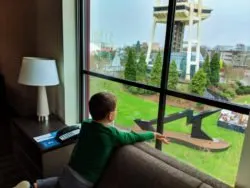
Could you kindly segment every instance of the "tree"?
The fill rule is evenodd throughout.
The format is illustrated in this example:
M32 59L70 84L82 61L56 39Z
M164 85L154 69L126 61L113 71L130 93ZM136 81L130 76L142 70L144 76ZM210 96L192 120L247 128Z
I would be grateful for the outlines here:
M124 76L126 80L136 81L136 66L135 57L132 49L129 49L128 52L128 56L127 61L125 67Z
M208 47L205 46L201 46L200 48L200 52L203 57L206 57L208 54ZM196 51L196 50L197 49L193 50Z
M215 53L212 58L210 66L211 71L210 80L212 85L217 86L219 82L220 77L219 72L220 74L220 59L218 53Z
M176 62L173 60L170 65L169 72L168 87L168 89L176 90L176 87L178 83L179 78L177 68Z
M155 86L160 86L161 78L162 64L162 60L160 52L159 51L154 62L153 67L151 73L151 84Z
M136 81L145 82L146 78L146 73L147 69L146 58L144 54L142 53L141 52L139 60L137 64L136 75Z
M190 86L191 92L195 94L197 94L201 96L203 96L206 88L207 80L207 76L203 69L201 68L194 76L191 81Z
M211 74L211 69L209 60L209 56L207 56L204 63L202 67L204 71L207 75L207 81L206 86L207 88L210 84L211 86L211 80L210 82Z
M136 52L137 54L140 53L141 49L141 46L140 41L137 41L136 46Z

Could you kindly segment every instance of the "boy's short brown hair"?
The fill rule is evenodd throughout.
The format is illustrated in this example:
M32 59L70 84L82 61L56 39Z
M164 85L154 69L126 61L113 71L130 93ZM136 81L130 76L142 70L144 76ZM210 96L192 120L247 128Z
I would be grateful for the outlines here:
M89 110L91 115L94 121L95 120L102 120L106 118L109 113L115 111L116 107L116 98L113 94L106 92L99 92L101 93L97 93L92 96L89 102Z

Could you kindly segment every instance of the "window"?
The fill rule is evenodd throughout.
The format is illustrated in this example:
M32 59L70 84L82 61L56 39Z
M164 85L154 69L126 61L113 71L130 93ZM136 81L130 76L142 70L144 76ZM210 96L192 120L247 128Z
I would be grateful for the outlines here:
M135 120L139 119L143 120L147 120L156 119L158 111L158 106L157 102L159 98L157 95L153 98L142 95L135 95L131 92L137 92L138 89L142 92L147 92L147 90L142 89L122 84L99 78L90 76L89 79L89 88L90 96L98 92L105 91L113 93L117 98L118 102L117 107L117 118L115 121L115 127L121 128L129 130L134 130L139 128L136 125Z
M108 91L114 93L118 99L118 115L115 125L120 128L129 130L143 128L142 120L147 121L147 129L164 132L168 135L172 143L166 146L156 142L156 148L228 184L233 186L235 183L248 121L249 105L250 96L248 82L249 75L248 70L250 55L249 48L250 42L247 33L250 20L247 16L249 4L248 0L240 0L241 3L221 1L204 1L202 5L200 0L192 1L185 0L181 1L161 1L129 0L123 1L111 0L107 1L101 0L82 1L85 5L81 7L80 32L80 50L82 91L81 98L83 109L80 116L88 117L87 102L91 95L100 91ZM235 11L234 7L241 7L235 15L230 13ZM239 26L232 30L232 20Z
M141 0L129 3L126 1L117 1L115 0L107 1L94 0L90 2L90 53L89 70L106 75L142 83L147 84L154 85L159 87L160 83L162 61L164 44L165 32L165 24L158 25L157 28L160 29L153 43L148 43L149 33L153 35L155 23L152 21L150 12L152 12L153 2L150 2L149 6L144 7L143 10L138 9L143 1ZM155 74L155 79L150 79L151 70L154 68L146 65L153 65L155 61L159 64L159 68L153 71Z
M196 0L189 4L181 2L177 3L174 26L176 35L177 32L181 37L173 36L173 42L171 54L170 69L169 71L175 73L179 72L179 83L175 82L173 75L170 74L169 79L168 89L191 94L195 94L205 98L235 103L239 103L243 105L249 104L249 95L248 90L249 86L249 69L250 63L247 57L250 56L250 52L247 47L250 43L250 38L248 34L250 22L250 18L245 16L249 13L248 1L244 0L229 3L225 0L217 1L200 1ZM157 15L164 13L161 11L155 11L154 16L158 21ZM159 6L165 5L165 15L168 13L167 4L163 3ZM235 23L232 29L232 23ZM234 8L237 6L237 10Z

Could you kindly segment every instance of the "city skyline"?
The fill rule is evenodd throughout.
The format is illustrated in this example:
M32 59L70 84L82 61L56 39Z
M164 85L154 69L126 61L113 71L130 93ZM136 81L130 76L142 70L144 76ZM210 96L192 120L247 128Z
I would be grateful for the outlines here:
M112 35L112 43L116 46L120 46L133 44L138 40L142 42L149 42L153 18L153 12L154 0L129 0L123 1L109 0L108 3L102 0L93 0L91 3L91 33L92 35L98 32ZM205 45L211 47L218 45L235 45L239 43L250 45L250 38L248 33L250 29L250 17L245 16L250 9L250 1L246 0L239 0L241 1L226 3L229 1L223 0L219 1L215 0L203 0L203 4L213 9L211 16L201 24L201 45ZM163 45L165 36L165 25L163 24L157 26L156 32L155 41ZM185 31L184 40L186 40L187 30L186 28ZM236 9L235 7L240 7Z

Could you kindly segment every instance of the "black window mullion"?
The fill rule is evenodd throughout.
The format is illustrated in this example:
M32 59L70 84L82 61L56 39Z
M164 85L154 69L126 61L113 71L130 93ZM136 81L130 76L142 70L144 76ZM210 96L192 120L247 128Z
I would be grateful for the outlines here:
M82 74L87 75L88 75L102 79L108 80L110 81L119 83L135 87L140 88L151 91L155 92L160 93L160 89L159 87L151 86L153 85L148 85L141 83L128 80L115 77L106 75L99 73L91 71L83 70L82 69Z
M79 77L80 77L78 85L79 89L79 105L80 103L79 110L79 121L82 122L83 120L84 105L83 98L84 100L83 93L84 95L83 80L83 75L81 72L81 71L83 68L83 47L84 43L83 42L83 33L84 31L83 26L84 22L83 17L83 4L82 0L77 0L77 16L76 14L77 22L77 41L80 41L78 42L77 43L77 54L79 66Z
M164 52L163 57L163 62L161 80L159 104L158 109L157 128L157 132L162 133L163 133L164 127L164 121L166 102L166 98L165 89L167 88L168 78L169 65L171 56L172 36L174 27L175 13L176 4L176 0L170 0L169 3L168 9L167 26L165 38ZM162 144L160 141L156 140L156 148L160 150L161 150L162 146Z
M215 107L223 109L225 109L243 114L249 115L250 108L249 106L245 106L238 104L234 104L230 102L220 101L212 99L208 99L200 96L184 93L183 93L176 91L166 89L165 92L166 95L172 96L177 98L181 98L182 99L187 100L204 104Z

